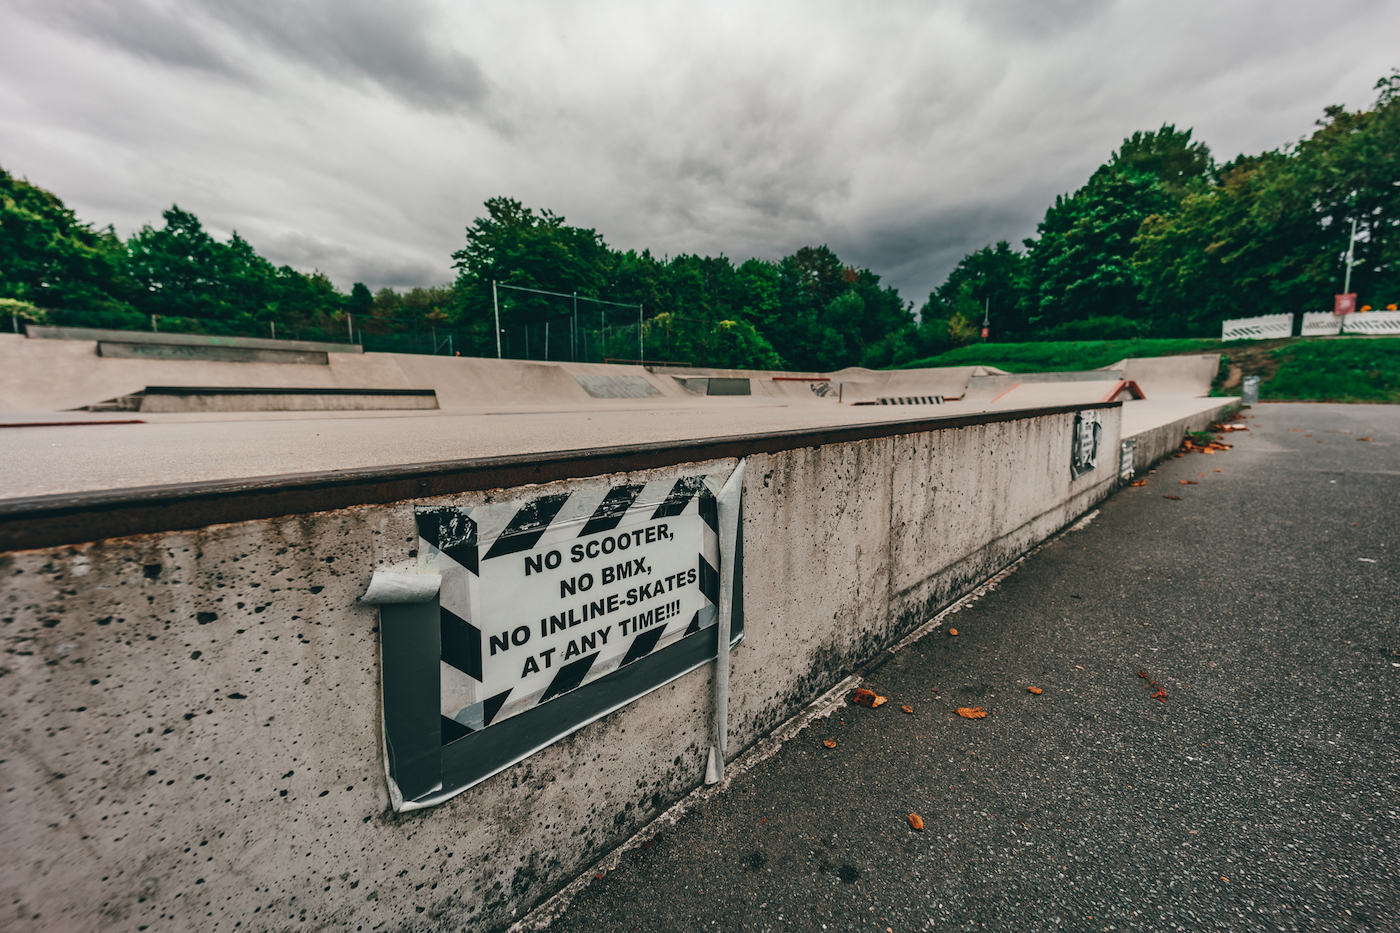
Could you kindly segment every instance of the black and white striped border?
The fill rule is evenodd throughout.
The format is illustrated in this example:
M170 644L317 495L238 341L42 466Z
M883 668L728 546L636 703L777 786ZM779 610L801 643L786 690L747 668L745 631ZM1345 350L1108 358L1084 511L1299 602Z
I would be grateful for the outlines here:
M419 570L442 575L439 599L441 626L440 678L442 739L444 745L544 703L661 649L717 622L720 571L717 494L725 476L700 474L643 483L583 489L473 507L419 506L415 508L419 538ZM630 514L656 519L697 513L702 520L703 542L696 559L703 607L688 620L674 619L649 628L633 641L626 655L597 663L598 652L561 667L547 687L518 697L509 690L490 696L483 695L482 627L472 597L482 562L617 528Z

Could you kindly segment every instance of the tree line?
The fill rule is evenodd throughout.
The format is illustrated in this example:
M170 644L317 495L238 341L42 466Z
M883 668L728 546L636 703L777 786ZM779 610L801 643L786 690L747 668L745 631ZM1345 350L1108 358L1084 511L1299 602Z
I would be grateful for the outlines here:
M917 310L869 269L844 262L828 246L808 246L777 260L654 254L611 248L596 230L569 225L563 216L504 197L489 200L451 259L456 279L439 287L372 291L360 282L343 293L325 275L272 264L236 233L221 241L177 205L127 238L80 220L56 195L0 169L0 312L38 321L84 326L361 341L370 349L496 355L558 359L646 358L710 366L827 371L850 365L896 366L978 340L984 316L996 341L1214 335L1224 318L1328 308L1342 284L1353 223L1356 230L1352 289L1377 308L1400 297L1400 78L1400 72L1378 82L1376 104L1368 111L1329 107L1312 135L1290 146L1217 164L1206 145L1171 125L1131 135L1074 193L1058 197L1019 249L1004 240L966 255Z

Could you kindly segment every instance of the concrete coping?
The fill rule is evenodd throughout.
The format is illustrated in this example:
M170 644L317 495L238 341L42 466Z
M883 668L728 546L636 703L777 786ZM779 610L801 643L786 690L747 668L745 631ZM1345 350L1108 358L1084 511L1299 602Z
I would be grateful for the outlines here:
M272 387L204 387L172 386L146 386L140 393L147 395L331 395L354 396L432 396L436 394L436 389L370 388L314 387L300 388Z
M1119 401L936 416L834 427L810 428L701 439L423 463L59 494L0 500L0 551L54 547L116 537L202 528L207 526L549 482L826 445L991 424L1084 411L1122 407Z
M358 344L237 337L214 335L203 335L37 325L30 324L25 326L26 336L32 339L61 339L150 345L218 347L349 353L363 354L363 347Z

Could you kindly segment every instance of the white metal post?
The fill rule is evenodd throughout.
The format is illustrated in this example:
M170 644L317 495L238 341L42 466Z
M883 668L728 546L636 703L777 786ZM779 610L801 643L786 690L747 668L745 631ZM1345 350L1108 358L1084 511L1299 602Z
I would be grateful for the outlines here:
M639 363L644 363L644 347L643 324L643 307L640 303L638 307L639 315L638 333L639 339L639 355L638 359Z
M1354 262L1354 247L1357 223L1357 219L1353 218L1352 223L1346 265L1343 294L1350 294L1350 280L1352 269Z
M498 359L502 357L501 342L501 333L497 293L497 283L493 279L492 284L493 308L494 313Z

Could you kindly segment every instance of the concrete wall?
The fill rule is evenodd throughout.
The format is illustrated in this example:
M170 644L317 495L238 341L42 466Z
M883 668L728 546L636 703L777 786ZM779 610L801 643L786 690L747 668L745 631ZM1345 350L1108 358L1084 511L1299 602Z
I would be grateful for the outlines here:
M711 726L711 669L695 671L436 808L397 816L390 809L379 742L377 611L354 603L375 568L412 566L412 500L0 554L0 618L6 651L0 683L0 773L5 788L0 923L6 930L500 929L700 783ZM736 755L852 669L1108 495L1115 486L1121 408L1108 407L1098 470L1070 480L1071 412L1032 413L907 434L891 424L883 435L832 444L801 440L748 455L745 497L745 640L733 657L730 752ZM493 494L482 489L422 501L469 504ZM564 482L644 481L655 469Z

